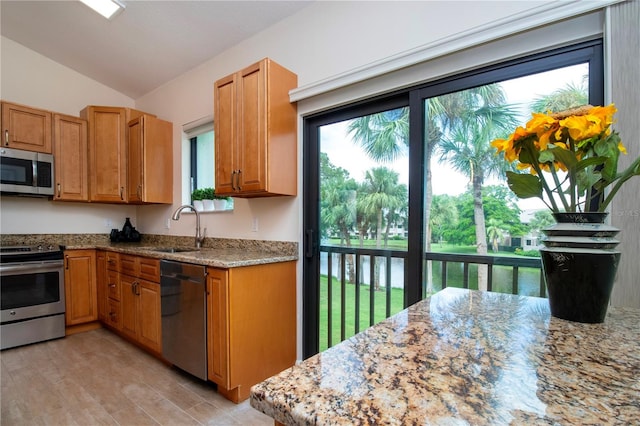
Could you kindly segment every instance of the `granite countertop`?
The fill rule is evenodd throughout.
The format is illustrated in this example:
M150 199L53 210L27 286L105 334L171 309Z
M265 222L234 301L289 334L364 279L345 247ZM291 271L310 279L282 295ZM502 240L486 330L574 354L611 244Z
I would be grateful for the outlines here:
M114 244L68 245L65 249L72 249L93 248L153 258L172 260L221 268L230 268L255 265L290 261L297 260L297 256L274 252L256 248L206 248L197 249L191 246L178 246L182 249L189 250L174 253L159 251L157 249L168 247L163 245L157 246L142 245L129 243L112 243Z
M546 425L605 424L637 424L640 411L640 310L610 308L604 324L581 324L550 317L547 299L448 288L325 351L253 387L250 402L253 407L286 425L342 425L365 424L405 425L409 424L486 425L529 424Z
M298 246L297 242L214 238L205 238L201 249L196 249L194 245L194 237L158 235L143 235L140 242L111 242L108 234L0 234L0 246L59 246L65 249L99 249L160 259L167 259L222 268L230 268L263 264L293 261L298 260ZM173 253L157 251L162 248L177 248L188 250Z

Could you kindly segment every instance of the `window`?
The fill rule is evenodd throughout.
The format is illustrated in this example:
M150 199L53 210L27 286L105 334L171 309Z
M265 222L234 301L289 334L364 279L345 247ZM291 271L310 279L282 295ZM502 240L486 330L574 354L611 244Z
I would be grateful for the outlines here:
M184 134L182 148L182 200L183 204L191 204L191 194L195 189L210 188L214 188L215 160L213 122L211 117L207 117L185 124L183 127Z
M204 133L198 134L190 139L190 189L192 193L194 189L199 189L213 187L214 183L214 168L213 164L214 158L214 135L213 131L207 131Z

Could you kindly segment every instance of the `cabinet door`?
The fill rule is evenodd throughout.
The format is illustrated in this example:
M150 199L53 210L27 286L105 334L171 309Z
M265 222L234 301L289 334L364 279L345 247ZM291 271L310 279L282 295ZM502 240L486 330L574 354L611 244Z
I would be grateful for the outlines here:
M237 128L237 188L241 192L257 192L266 190L266 173L267 161L266 140L267 126L266 79L265 60L241 70L237 84L238 113Z
M143 145L144 117L140 117L128 123L129 133L127 154L128 152L127 163L127 191L129 203L142 203L143 199L142 195L143 175Z
M106 322L108 317L108 285L106 261L106 253L103 251L97 251L96 256L96 277L97 295L98 317L100 321Z
M52 117L50 112L10 103L6 102L2 102L2 129L3 145L7 147L52 154Z
M95 250L70 250L65 252L65 271L66 325L75 325L98 320L97 304L96 271L95 272L96 257Z
M134 277L120 273L119 277L119 281L121 289L121 298L120 303L122 332L132 338L137 339L137 298L136 293L138 285L138 281Z
M88 121L89 137L89 148L90 200L100 202L123 203L127 200L126 187L126 123L127 125L125 108L113 107L101 107L91 106L84 109L80 115Z
M161 306L160 292L160 288L159 284L150 282L143 280L139 280L139 284L137 288L138 320L138 341L145 346L156 352L161 352L161 314L160 310Z
M229 389L229 344L228 299L228 274L227 270L208 268L207 281L207 322L208 326L207 330L208 338L208 379L225 388Z
M128 122L129 132L128 157L128 191L130 203L173 203L173 173L172 132L173 124L149 115L143 115Z
M54 166L56 186L53 200L64 201L87 201L89 195L87 161L88 143L87 124L86 120L60 114L53 114L54 137L53 148L55 162Z
M236 163L236 73L216 81L214 88L214 130L215 140L214 144L215 148L215 183L216 193L220 195L235 195Z

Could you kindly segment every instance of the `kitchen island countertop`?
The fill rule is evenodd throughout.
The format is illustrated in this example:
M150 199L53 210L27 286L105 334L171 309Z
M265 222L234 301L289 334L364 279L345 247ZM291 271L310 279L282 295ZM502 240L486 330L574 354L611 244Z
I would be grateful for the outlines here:
M281 423L288 425L350 425L357 424L402 425L411 424L486 425L528 424L545 425L602 424L638 424L640 414L640 309L610 308L604 324L581 324L550 317L547 299L448 288L333 347L253 387L250 405Z

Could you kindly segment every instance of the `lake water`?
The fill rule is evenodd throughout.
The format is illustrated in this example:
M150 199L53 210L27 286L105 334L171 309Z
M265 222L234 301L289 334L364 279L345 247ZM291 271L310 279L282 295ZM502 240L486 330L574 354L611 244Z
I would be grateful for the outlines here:
M518 294L526 296L540 296L540 269L520 267L518 273ZM504 293L513 293L512 268L505 266L493 266L493 291ZM464 267L462 263L449 262L447 266L447 286L458 287L463 287ZM391 258L391 286L395 288L404 288L404 259L398 258ZM433 291L441 290L442 274L442 263L438 261L432 261ZM371 281L370 272L370 258L366 256L361 256L361 283L370 285ZM471 264L469 268L469 288L477 290L477 265ZM379 259L380 265L380 287L386 287L386 259ZM339 255L334 255L332 262L333 277L339 280L340 272ZM321 274L328 276L327 259L327 253L321 253Z

